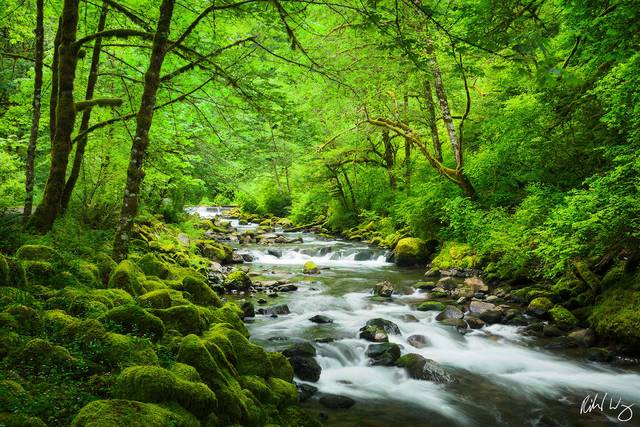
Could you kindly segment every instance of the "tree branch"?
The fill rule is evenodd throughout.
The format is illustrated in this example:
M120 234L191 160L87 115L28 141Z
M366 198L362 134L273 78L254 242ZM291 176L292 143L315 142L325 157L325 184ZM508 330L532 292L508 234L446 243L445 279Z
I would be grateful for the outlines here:
M101 106L105 107L107 106L112 107L116 107L122 105L123 100L119 98L97 98L95 99L79 101L75 103L76 113L82 112L84 110L92 108L96 106Z

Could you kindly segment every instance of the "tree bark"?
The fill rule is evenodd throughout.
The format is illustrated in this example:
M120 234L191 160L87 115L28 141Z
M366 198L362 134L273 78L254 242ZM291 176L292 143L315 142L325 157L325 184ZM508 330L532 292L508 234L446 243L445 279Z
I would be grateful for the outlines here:
M25 186L26 194L23 214L26 219L31 215L33 202L34 174L34 167L41 112L41 99L42 93L43 71L44 41L44 0L36 0L36 6L37 10L35 36L35 68L32 121L30 133L30 138L27 153Z
M74 84L77 62L77 50L72 46L76 39L78 19L79 0L65 0L60 30L60 44L58 50L58 89L57 104L55 116L55 132L52 142L50 170L46 185L43 199L30 220L30 225L37 230L44 233L51 229L61 207L61 199L64 188L69 155L71 150L71 137L74 127L76 115L74 97Z
M425 101L427 109L427 117L429 124L431 135L432 143L436 159L440 162L444 161L443 160L441 143L438 132L433 99L431 87L431 84L428 80L425 85Z
M411 145L405 138L404 151L405 156L404 159L404 172L405 190L407 195L411 195L411 177L412 173L411 166ZM409 97L405 93L404 100L404 105L403 103L404 111L405 121L408 120Z
M132 145L126 183L118 228L115 236L113 248L113 256L115 260L121 260L127 257L130 237L134 219L138 212L139 204L139 191L144 178L143 166L149 141L149 132L152 122L156 98L156 94L160 84L160 74L168 46L168 39L175 0L163 0L161 5L157 28L154 36L150 62L144 78L144 87L140 106L137 117L137 124L135 136Z
M49 125L50 139L53 140L55 134L56 114L58 95L58 85L59 47L61 42L62 20L61 16L58 21L58 26L54 40L52 64L51 69L52 69L51 88L49 111Z
M382 139L384 150L384 162L387 172L389 180L390 189L395 190L397 186L397 180L394 171L395 162L394 159L394 152L389 131L385 129L382 132Z
M89 126L92 108L89 108L83 111L79 133L85 135L77 141L74 159L70 174L66 182L61 201L61 213L65 212L67 208L77 181L79 176L88 139L86 132ZM102 37L97 37L94 44L90 69L85 96L85 100L92 100L94 95L95 87L97 83L102 41ZM107 3L103 3L99 20L97 31L99 33L105 30L108 8Z

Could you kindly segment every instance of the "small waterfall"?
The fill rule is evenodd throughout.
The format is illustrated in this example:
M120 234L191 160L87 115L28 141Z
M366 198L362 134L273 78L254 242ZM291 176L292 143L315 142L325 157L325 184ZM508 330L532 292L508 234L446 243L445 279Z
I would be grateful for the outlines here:
M332 241L333 245L316 246L308 245L302 245L294 247L288 246L283 247L279 246L255 248L243 251L251 255L255 264L284 265L302 265L308 261L312 261L321 267L356 267L371 268L389 266L393 264L387 262L387 254L384 250L346 246L341 246L342 242Z

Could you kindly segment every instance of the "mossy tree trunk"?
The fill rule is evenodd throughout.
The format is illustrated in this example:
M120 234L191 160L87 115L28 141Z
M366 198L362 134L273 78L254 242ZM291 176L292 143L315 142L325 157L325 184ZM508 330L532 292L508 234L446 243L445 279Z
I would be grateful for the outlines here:
M82 135L76 142L76 146L74 160L70 173L65 185L61 201L61 214L66 211L80 173L88 138L87 130L89 126L92 109L88 108L83 111L79 130L77 134ZM93 47L90 69L86 90L85 100L92 100L94 95L95 88L98 78L98 73L102 44L102 37L97 37ZM108 10L107 4L103 3L98 24L97 32L100 33L105 29Z
M150 62L144 78L144 87L139 110L137 116L137 126L131 150L126 183L118 228L114 239L113 256L115 260L121 260L127 257L130 237L134 219L138 212L139 206L139 193L144 177L143 165L149 141L149 131L151 127L156 99L156 94L161 82L160 74L169 43L169 35L175 0L162 0L157 27L153 40Z
M77 62L77 50L74 44L77 32L79 0L65 0L59 29L60 41L58 49L58 92L56 104L54 134L51 145L51 166L45 189L43 200L34 213L30 221L31 226L41 232L46 232L51 229L61 207L61 197L64 189L68 160L71 149L71 137L74 127L76 114L74 100L74 84Z
M44 41L44 0L36 0L36 6L37 12L35 34L35 63L34 90L32 106L33 109L29 143L27 152L26 165L25 187L26 193L24 209L23 213L26 219L31 215L33 202L34 174L34 168L36 149L39 130L41 111L41 99L42 93L43 71Z

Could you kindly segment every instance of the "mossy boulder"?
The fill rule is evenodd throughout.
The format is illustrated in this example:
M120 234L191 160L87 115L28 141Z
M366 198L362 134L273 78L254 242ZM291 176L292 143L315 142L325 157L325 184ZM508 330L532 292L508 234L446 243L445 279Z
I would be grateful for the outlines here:
M164 323L167 329L174 329L184 335L193 334L199 334L206 330L207 326L206 322L201 316L197 306L190 304L180 305L164 309L151 309L151 313L160 318Z
M597 291L600 287L600 280L589 268L588 264L584 261L580 260L573 263L576 271L578 275L593 291Z
M426 301L418 305L417 309L420 311L441 311L445 309L446 305L438 301Z
M223 284L225 289L229 291L231 290L242 291L248 291L253 283L247 273L241 270L237 270L230 273L225 279Z
M578 323L578 319L568 310L564 307L560 305L557 305L550 310L549 311L549 315L551 319L560 329L569 330L575 327Z
M31 416L24 414L6 412L4 413L0 413L0 426L13 427L48 427L40 418Z
M1 254L0 255L0 286L10 286L9 283L9 266L6 258Z
M233 262L233 252L232 248L226 245L220 243L213 240L200 240L196 242L196 246L200 255L209 259L216 260L222 264L228 264Z
M290 382L288 382L278 378L272 377L266 381L271 392L272 398L277 407L281 408L294 405L298 403L298 392L296 386Z
M532 300L529 304L526 311L536 316L541 317L546 316L549 311L553 307L553 303L549 299L545 297L539 297Z
M16 250L16 256L19 260L28 261L41 261L53 263L61 263L62 258L58 252L52 248L48 246L40 245L25 245Z
M222 324L217 324L209 332L217 333L221 334L227 338L233 347L233 351L236 357L236 366L237 370L240 375L254 375L264 377L270 376L272 372L272 365L269 358L263 348L250 342L243 334Z
M119 375L113 390L114 397L151 403L176 402L200 419L204 419L212 412L218 411L218 404L216 396L203 382L192 382L179 377L172 372L163 368L154 366L136 366L127 368Z
M124 260L119 264L112 273L108 284L108 288L115 289L120 289L124 290L134 297L137 297L146 293L145 290L140 282L140 276L143 274L139 268L130 260Z
M137 365L159 365L158 358L153 346L147 339L138 338L120 334L106 332L102 338L96 340L86 339L85 344L87 347L95 349L96 356L96 360L109 366L124 368Z
M172 302L171 295L170 291L166 289L161 289L149 292L148 292L138 298L138 303L143 307L159 309L163 309L168 308L172 306Z
M206 347L201 339L195 335L188 335L182 341L176 360L194 367L198 372L203 381L216 390L228 387L233 384L233 381L237 374L220 349L213 346ZM209 351L212 350L213 354Z
M67 287L76 287L80 286L80 282L78 280L71 272L67 271L60 271L62 272L55 273L51 279L45 284L49 287L53 289L63 289Z
M286 357L282 353L278 352L268 352L267 356L271 364L271 370L273 377L279 378L289 382L293 381L293 374L294 376L293 368Z
M31 285L38 285L45 286L50 285L56 273L56 270L53 264L47 261L33 260L21 261L26 274L27 282Z
M25 289L28 283L26 272L22 263L11 258L5 257L0 254L2 258L0 269L6 268L6 275L3 281L0 276L0 287L4 286Z
M312 261L308 261L304 263L303 268L303 274L319 274L320 270L316 263Z
M567 277L563 277L553 286L551 290L562 299L568 299L576 296L588 290L588 285L584 282L575 278Z
M193 367L184 363L176 362L171 368L171 372L181 379L192 382L202 382L201 378L196 369Z
M108 255L104 253L98 253L95 258L96 263L99 273L103 285L108 285L111 273L116 269L117 263Z
M153 342L158 340L164 335L164 324L160 318L150 313L144 309L136 305L124 305L112 309L101 319L105 322L111 322L117 325L126 333L141 336L148 336Z
M418 238L406 237L398 241L394 250L394 259L397 266L413 266L426 264L428 255L426 243L424 240Z
M29 394L20 383L10 380L0 380L0 412L10 411L14 411L21 406L22 402L29 398Z
M13 305L4 310L7 314L11 315L17 324L21 335L39 335L43 330L44 324L43 320L38 311L31 307L23 305Z
M71 355L67 349L61 346L53 344L43 339L35 338L28 342L19 354L19 364L23 367L28 367L40 371L48 368L69 369L73 367L77 362Z
M446 270L454 268L461 269L469 269L478 268L480 264L480 259L473 249L467 244L455 242L446 242L432 261L432 270Z
M96 400L83 407L72 421L71 427L112 427L116 426L139 427L200 427L200 423L195 417L180 407L168 406L118 399L111 400Z
M161 279L167 279L171 273L169 267L164 263L157 258L154 253L147 253L141 258L137 262L138 267L143 271L145 275L149 276L153 276L157 277Z
M191 300L194 304L205 306L222 307L223 304L219 297L205 282L194 276L187 276L182 280L183 289L190 295L186 297Z

